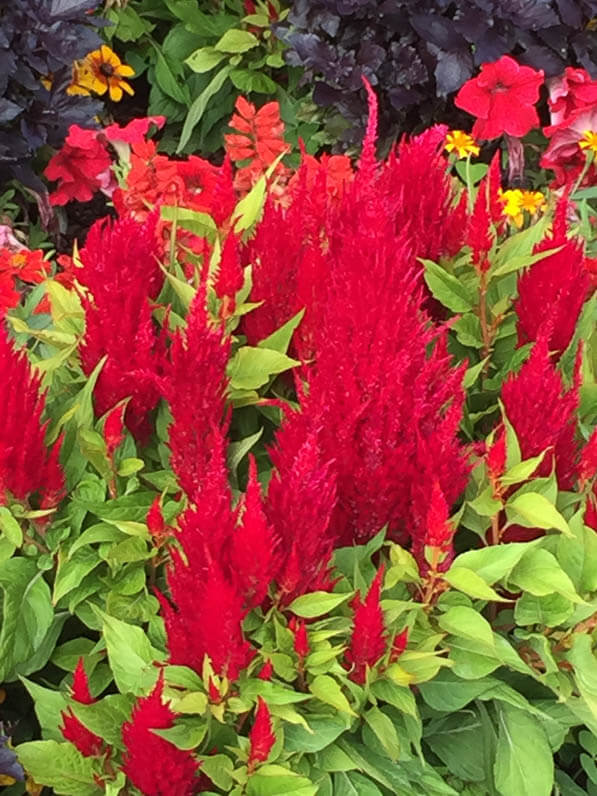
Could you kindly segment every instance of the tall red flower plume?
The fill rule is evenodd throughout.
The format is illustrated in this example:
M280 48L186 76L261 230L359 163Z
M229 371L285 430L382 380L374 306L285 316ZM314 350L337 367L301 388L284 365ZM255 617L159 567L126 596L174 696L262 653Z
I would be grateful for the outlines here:
M24 352L16 350L3 327L0 331L0 371L2 375L2 384L0 388L0 415L3 419L0 435L0 505L5 504L12 498L21 501L37 496L37 505L46 508L54 508L64 495L64 477L59 461L61 438L50 449L46 446L45 437L47 425L41 419L45 409L45 394L41 392L39 376L34 375Z
M74 715L72 709L68 709L61 712L62 722L60 729L64 738L72 743L82 755L89 757L101 754L104 744L103 739L92 732ZM88 682L83 663L83 659L79 658L74 674L71 695L73 700L81 704L91 704L96 701L90 694Z
M548 450L534 475L545 477L549 475L554 464L559 488L566 490L573 488L576 477L577 446L575 440L576 411L578 406L578 382L566 392L560 375L550 357L547 339L544 334L535 344L528 359L517 374L509 377L502 387L502 398L506 415L513 427L518 439L523 460L533 457ZM504 541L516 541L533 538L544 534L541 530L509 528L504 536Z
M121 444L124 439L124 419L125 405L118 405L108 413L103 428L103 434L108 456L112 457L115 451Z
M328 464L323 462L314 434L308 435L304 441L293 439L295 432L301 435L303 428L290 425L278 432L276 446L269 452L276 470L269 484L266 506L266 515L280 541L279 549L281 558L276 577L278 589L277 599L283 607L290 604L294 598L309 591L330 589L332 583L330 565L334 539L329 526L336 501L335 483Z
M436 570L441 571L448 570L452 556L452 540L455 532L455 528L449 519L449 508L438 481L434 480L429 491L428 506L425 533L422 538L417 538L413 547L413 552L418 561L420 572L425 573L428 568L428 563L424 555L425 547L437 548L440 554L440 558L436 563Z
M381 586L384 572L382 565L377 572L375 577L363 602L358 592L352 603L353 613L353 630L349 646L345 654L345 662L351 669L349 673L349 678L358 683L364 683L366 679L367 668L373 668L385 652L387 643L385 623L380 603Z
M197 573L185 565L179 554L173 551L173 563L168 573L168 582L174 606L160 595L161 608L164 618L171 664L188 666L201 674L205 656L209 655L215 672L232 680L237 679L241 671L248 666L256 652L243 637L242 623L245 613L242 597L224 574L215 561L204 580L199 580Z
M266 702L260 697L258 697L258 703L254 723L249 735L250 746L249 750L248 767L249 773L254 770L256 763L266 761L276 740L272 725L270 713Z
M227 546L229 553L229 565L231 577L244 599L247 610L256 607L262 603L275 576L278 560L276 552L277 542L274 532L266 517L254 459L250 456L249 480L243 503L242 517Z
M198 502L203 481L210 470L214 436L221 427L225 432L225 393L227 385L226 368L230 350L230 338L225 336L223 328L210 323L205 304L205 290L199 290L190 307L184 332L178 331L174 337L169 354L169 360L164 367L164 378L159 382L162 392L169 403L173 421L169 428L169 445L171 452L171 464L179 483L191 502Z
M539 98L539 92L544 76L543 70L536 71L529 67L519 65L511 56L505 55L495 62L483 64L478 76L466 82L459 91L454 101L456 106L477 117L471 133L475 139L493 139L505 134L520 138L539 125L539 118L534 107Z
M471 247L473 266L480 272L486 272L490 266L488 255L492 247L495 238L495 234L492 228L492 221L490 211L490 177L486 176L480 183L472 214L469 216L465 240L466 244Z
M198 792L199 784L197 778L199 765L190 752L179 749L167 740L151 731L158 729L169 729L173 726L176 715L163 700L163 676L162 672L153 690L147 697L139 698L133 708L131 720L123 725L122 736L125 747L123 759L123 770L131 782L146 796L191 796Z
M584 301L588 297L590 282L584 261L583 243L579 240L567 239L565 232L560 236L548 237L534 248L534 253L557 248L561 249L530 266L518 279L518 298L514 305L518 318L517 328L519 345L537 340L545 324L545 306L549 307L549 331L548 346L557 361L572 340Z
M142 225L127 217L112 223L107 218L96 222L90 230L81 257L82 266L76 277L89 291L84 300L86 315L86 331L80 351L83 370L88 376L103 357L107 356L94 389L95 412L101 416L123 399L129 397L124 422L138 441L145 442L151 430L149 414L157 405L160 395L154 381L163 364L163 338L153 321L151 302L160 291L163 281L156 255L155 226L156 218L154 214Z

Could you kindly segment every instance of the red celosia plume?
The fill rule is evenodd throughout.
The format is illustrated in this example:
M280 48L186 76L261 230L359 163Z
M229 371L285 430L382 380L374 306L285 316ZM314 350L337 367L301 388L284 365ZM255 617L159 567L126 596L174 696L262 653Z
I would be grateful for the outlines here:
M62 722L60 729L64 738L72 743L82 755L89 757L101 754L104 744L103 739L88 729L74 714L71 708L61 712ZM88 682L83 663L83 659L79 658L74 674L71 695L73 700L81 704L91 704L95 701L90 693Z
M373 668L385 652L387 643L385 623L380 603L381 586L384 572L383 565L378 571L363 602L358 592L352 603L353 613L353 630L349 646L345 654L345 661L350 668L349 677L357 683L365 683L367 670Z
M254 723L249 735L250 746L249 751L248 766L249 774L253 771L257 763L266 761L276 740L272 725L270 713L266 702L260 697L258 697L258 703Z
M179 749L167 740L151 731L158 729L169 729L173 726L176 715L167 704L163 703L163 674L161 674L152 692L147 697L139 698L133 708L131 720L123 725L122 736L125 747L123 762L123 769L129 780L146 796L191 796L198 792L197 774L199 765L190 752Z
M3 327L0 331L0 370L2 374L2 385L0 389L0 414L3 420L0 436L0 504L6 504L11 498L20 501L30 500L36 495L37 507L54 508L64 494L64 477L59 461L61 438L56 442L51 450L45 445L46 424L41 422L45 407L45 394L41 392L39 377L34 374L24 352L16 350Z

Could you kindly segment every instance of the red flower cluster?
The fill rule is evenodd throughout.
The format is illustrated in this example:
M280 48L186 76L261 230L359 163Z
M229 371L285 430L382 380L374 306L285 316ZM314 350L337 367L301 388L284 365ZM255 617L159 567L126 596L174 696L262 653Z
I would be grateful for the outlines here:
M345 661L350 670L349 677L357 683L364 683L367 675L367 670L373 668L386 651L387 642L385 624L380 602L381 586L384 572L383 567L380 567L363 602L358 592L352 602L353 616L353 630L349 646L345 654Z
M101 416L124 399L130 397L125 414L125 423L137 440L145 442L150 432L149 414L158 403L160 396L155 380L160 374L164 358L163 339L152 318L152 302L161 289L163 278L158 262L154 214L142 225L127 217L112 223L109 219L97 221L89 231L85 247L80 254L82 266L76 277L88 290L83 302L86 313L86 331L80 351L83 369L86 375L90 374L103 357L107 356L94 389L95 411Z
M44 254L42 250L30 250L25 247L11 247L5 246L0 249L0 315L4 315L6 311L17 306L20 300L21 294L17 288L20 282L31 284L39 284L50 275L50 262L44 259Z
M532 129L539 126L539 120L535 106L544 77L543 70L536 71L529 67L519 65L511 56L505 55L495 62L483 64L478 76L466 82L459 91L454 101L456 106L477 117L471 133L475 139L494 139L506 134L519 138L524 136Z
M114 123L103 130L86 129L76 125L71 126L62 149L52 157L44 173L49 180L58 181L59 185L50 195L50 202L55 205L63 205L72 200L84 202L91 200L97 191L102 191L110 197L117 185L111 170L112 158L107 145L120 143L133 144L143 140L151 125L163 126L166 117L156 116L133 120L123 128Z
M81 754L87 757L97 756L102 753L105 741L87 728L74 714L71 708L67 710L61 712L63 725L60 729L64 738L74 744ZM90 694L87 677L83 663L83 659L79 658L77 665L75 669L71 694L73 700L81 704L91 704L96 701Z
M248 192L255 182L281 154L288 152L289 148L284 139L284 125L281 120L278 102L268 102L259 109L240 95L235 104L235 112L229 125L236 132L224 136L226 149L230 159L236 163L241 163L248 160L249 164L237 169L234 184L237 191L242 194ZM280 161L275 168L273 176L286 182L290 173Z
M123 770L132 783L146 796L191 796L199 791L199 781L197 777L199 765L190 752L179 749L171 743L153 732L153 730L169 729L173 726L176 715L169 706L163 702L163 675L161 674L152 692L147 697L138 699L133 709L131 720L123 725L122 736L125 747Z
M24 352L16 350L3 327L0 331L0 371L2 375L2 383L0 391L0 416L4 419L0 431L0 504L5 505L11 498L20 501L29 501L36 496L34 501L39 508L54 508L64 494L64 477L59 461L61 441L56 442L50 451L45 444L45 434L47 425L41 422L45 407L45 394L41 392L39 376L34 375Z
M549 96L548 102L551 114L551 125L543 129L544 134L551 139L548 147L541 157L540 165L544 168L553 170L555 174L555 187L572 186L576 181L585 167L585 156L578 144L586 131L597 131L597 81L593 80L585 70L568 67L562 76L548 80ZM597 174L594 166L591 166L582 183L594 184Z

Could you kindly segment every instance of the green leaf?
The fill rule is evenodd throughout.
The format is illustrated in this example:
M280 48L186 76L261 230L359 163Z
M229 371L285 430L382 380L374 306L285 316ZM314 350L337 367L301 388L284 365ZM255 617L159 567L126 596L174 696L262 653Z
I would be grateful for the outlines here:
M54 584L53 603L57 604L59 600L79 585L85 576L87 575L102 563L96 550L87 547L79 550L69 557L59 557L59 563Z
M58 743L52 740L45 741L34 741L22 744L15 748L19 760L27 772L36 782L52 788L54 793L66 796L97 796L97 786L94 780L95 766L94 758L84 756L70 743Z
M477 550L470 550L459 555L452 564L452 568L462 567L473 571L489 584L493 584L507 576L530 548L539 545L540 539L533 542L527 543L518 542L505 544L497 546L490 546Z
M309 715L308 720L310 731L298 725L285 726L285 749L291 752L302 752L315 753L327 747L346 731L348 727L348 720L338 716L323 716Z
M523 494L516 494L506 505L506 510L509 520L517 523L526 527L546 529L558 529L567 536L573 535L565 519L551 502L542 494L535 492L527 492ZM510 518L513 512L515 517Z
M547 451L543 451L540 455L527 460L522 461L515 465L504 473L500 478L501 485L508 485L520 483L530 478L542 461Z
M545 250L535 254L528 254L510 257L509 259L490 272L492 277L500 276L514 272L533 265L537 262L558 252L564 247L560 246L552 249Z
M230 791L233 781L231 776L234 769L232 761L225 754L215 754L199 758L201 765L201 771L207 775L217 787L226 792Z
M145 463L142 459L131 457L121 461L117 472L120 477L128 477L140 471L145 467Z
M499 596L477 573L470 569L463 567L453 565L450 569L442 575L443 579L447 582L454 588L474 598L485 600L498 601L506 601L506 599Z
M217 227L214 220L209 214L181 207L165 205L161 207L161 217L165 220L172 222L178 227L180 227L191 232L199 237L206 238L209 242L213 243L218 235Z
M235 54L243 53L259 45L259 39L253 34L247 31L232 28L227 30L215 45L214 49L220 53Z
M581 599L574 589L573 583L561 567L554 555L544 549L530 549L513 570L508 578L508 582L536 596L544 596L557 593L574 603L582 603Z
M569 600L556 593L548 594L544 596L538 596L525 592L520 596L516 602L514 616L517 625L533 625L537 624L547 627L556 627L566 621L572 614L574 610L574 604Z
M323 702L332 706L341 712L355 716L357 715L351 707L347 699L343 693L337 681L328 675L318 675L309 686L311 693Z
M207 731L207 724L203 721L193 718L184 718L178 720L173 727L166 729L155 729L151 731L157 735L164 738L180 749L187 750L195 749L202 743Z
M228 78L230 67L226 66L219 70L215 75L199 96L194 100L190 107L184 122L180 140L176 149L177 155L183 150L189 141L192 133L195 127L204 115L207 105L210 100L222 87Z
M58 740L64 740L59 728L61 721L61 711L66 709L69 702L65 693L51 689L49 689L28 680L24 677L19 678L34 702L34 709L44 736Z
M294 332L301 322L304 316L305 310L302 309L288 321L267 337L257 343L257 347L274 350L284 354L286 354Z
M388 679L379 679L370 684L371 692L375 697L384 701L396 708L401 712L410 715L417 720L418 715L415 698L411 690L407 687L402 687Z
M506 704L502 704L496 708L498 724L498 739L494 767L495 784L501 796L551 796L554 778L554 765L552 753L544 729L536 718L524 711Z
M444 306L456 313L468 312L475 306L476 300L472 292L459 279L448 272L445 268L430 260L419 258L425 268L424 277L427 285L436 299Z
M189 56L184 61L195 73L206 73L216 66L226 57L224 53L216 51L214 47L207 46L197 49Z
M153 664L153 660L158 660L161 655L158 651L154 650L144 632L140 627L128 624L111 616L103 615L103 631L110 667L114 675L114 679L120 692L138 695L150 689L154 684L157 678L157 670Z
M23 540L23 535L21 527L10 511L6 506L0 506L0 527L8 541L16 547L21 547Z
M494 652L495 648L492 628L485 618L472 608L462 605L452 607L443 615L438 618L438 623L442 629L453 635L478 642L489 650Z
M266 195L266 177L262 175L253 186L247 195L238 202L233 213L233 218L236 219L234 229L237 234L252 228L259 219L262 213Z
M512 235L501 244L493 261L490 273L490 279L496 271L504 267L515 258L531 257L534 245L544 238L547 227L550 222L550 216L546 215L526 229Z
M234 86L240 91L246 93L253 93L274 94L277 89L277 85L272 79L262 72L251 69L239 68L235 68L230 73L230 79Z
M392 761L396 762L400 755L400 744L395 726L389 716L377 707L374 706L364 713L363 717Z
M272 376L288 370L300 364L297 360L292 359L285 354L270 349L244 346L238 349L228 365L228 375L231 387L238 390L243 389L250 390L259 388L268 382Z
M247 796L316 796L318 789L310 780L279 765L264 765L248 779L246 790Z
M323 615L328 613L352 596L352 592L341 594L337 594L321 591L318 591L303 595L297 598L288 606L288 610L300 617L307 618L312 618Z
M69 705L74 713L86 727L100 737L107 743L119 749L123 748L122 731L122 724L130 719L131 711L134 701L132 697L119 694L110 694L91 704L84 704L70 701Z

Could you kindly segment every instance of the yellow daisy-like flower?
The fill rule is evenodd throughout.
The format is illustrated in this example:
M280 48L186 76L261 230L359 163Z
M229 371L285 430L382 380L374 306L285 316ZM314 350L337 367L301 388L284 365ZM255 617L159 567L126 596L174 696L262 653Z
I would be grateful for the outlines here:
M519 189L511 189L504 191L500 191L500 198L504 205L503 212L518 228L522 227L524 220L522 203L523 201L523 192Z
M459 130L453 130L448 132L446 136L445 147L446 151L450 153L456 152L459 159L472 155L477 156L480 151L479 147L471 136L463 131Z
M597 154L597 133L588 130L583 133L583 136L579 142L580 148L584 150L589 150Z
M68 90L68 94L81 94L88 95L93 92L101 96L108 91L111 101L121 101L124 91L130 95L134 95L134 90L123 78L131 77L135 74L133 68L122 63L119 57L106 45L102 45L99 49L88 54L82 61L78 61L73 64L73 80Z
M546 201L544 195L539 191L522 190L521 192L520 205L521 209L527 211L532 216L536 215L539 211L544 209L546 205Z

